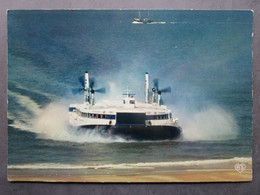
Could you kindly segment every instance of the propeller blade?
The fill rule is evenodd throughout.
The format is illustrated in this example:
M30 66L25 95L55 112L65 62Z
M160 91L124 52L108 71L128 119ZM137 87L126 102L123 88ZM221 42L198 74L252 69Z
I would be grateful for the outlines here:
M78 79L84 89L85 86L85 81L83 76L80 76Z
M159 79L153 79L153 82L156 89L158 89L158 87Z
M106 89L104 88L98 88L100 89L96 89L95 92L100 93L106 93Z
M94 78L90 78L89 81L89 85L91 89L93 89L95 82Z
M84 88L74 88L76 89L72 89L72 93L75 94L79 93L84 90L82 89Z
M168 88L165 88L159 91L166 93L164 92L167 92L171 93L171 87L166 87Z

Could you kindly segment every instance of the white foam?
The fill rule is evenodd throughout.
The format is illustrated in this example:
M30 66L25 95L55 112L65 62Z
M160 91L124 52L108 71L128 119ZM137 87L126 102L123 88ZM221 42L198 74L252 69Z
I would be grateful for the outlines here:
M153 169L157 167L171 167L184 166L192 168L193 166L208 165L218 165L228 163L246 163L251 164L252 162L252 158L248 157L233 157L235 158L227 159L220 159L198 160L189 161L163 162L158 162L136 163L126 163L118 164L96 165L79 165L71 164L49 163L37 163L33 164L13 165L8 165L8 169L140 169L138 168L147 169Z
M17 102L18 103L22 106L27 108L30 112L34 113L38 113L40 110L40 105L37 104L37 103L27 96L24 96L18 93L14 92L13 92L10 90L8 90L8 95L12 96L16 98Z
M94 142L104 143L119 142L123 142L127 141L122 138L116 136L112 137L106 137L96 131L91 130L79 131L70 127L69 128L68 115L68 105L60 102L64 102L62 100L58 103L51 103L42 108L34 101L28 97L15 92L9 90L8 93L10 96L15 97L18 104L25 108L25 110L13 110L10 112L8 112L8 118L13 120L13 123L8 125L15 128L26 131L37 133L37 138L44 139L49 139L61 141L65 141L76 142L80 143L87 142L93 143Z
M74 129L68 127L68 109L67 111L68 104L60 103L50 103L45 108L41 109L37 103L28 97L11 91L9 90L9 95L15 97L17 102L23 107L31 113L28 113L22 110L15 110L15 113L8 112L8 117L14 120L14 123L9 125L20 129L33 132L38 133L38 138L64 141L79 142L99 142L103 143L118 142L129 142L124 139L119 137L114 137L104 136L97 131L87 130L84 132L80 132ZM187 111L182 107L173 111L174 116L178 116L180 125L183 130L183 139L192 141L203 140L220 140L233 139L237 137L239 128L232 114L220 107L213 104L212 106L197 112L191 112ZM112 102L117 105L119 101L116 100ZM102 100L101 103L106 104L106 100Z
M29 131L33 131L32 127L33 125L35 116L36 116L41 112L40 105L37 104L37 103L27 96L24 96L18 93L8 90L8 95L9 95L16 98L17 103L22 107L27 109L23 110L17 110L19 109L13 110L8 112L8 118L14 120L13 124L8 125L19 129ZM28 112L29 110L29 114Z
M188 110L185 111L184 107L179 107L174 114L180 118L179 123L182 128L183 132L183 139L192 141L207 140L221 140L234 139L238 136L239 132L239 128L233 114L217 105L212 105L206 108L199 111L192 111Z
M151 24L166 24L166 22L151 22L153 23L148 23Z
M114 136L115 137L107 136L107 137L103 135L97 131L90 129L85 129L80 131L75 128L69 126L68 111L66 105L59 103L50 103L44 108L36 118L33 129L39 135L36 137L43 139L50 139L62 141L79 142L77 143L90 142L90 143L97 142L101 143L120 142L124 142L126 141L122 138Z

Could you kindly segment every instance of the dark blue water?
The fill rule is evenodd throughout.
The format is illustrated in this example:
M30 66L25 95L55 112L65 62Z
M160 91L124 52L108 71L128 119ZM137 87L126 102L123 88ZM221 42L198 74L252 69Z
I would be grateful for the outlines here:
M8 16L8 125L8 164L60 163L65 164L93 164L153 162L217 159L251 156L252 124L252 13L247 11L189 11L153 10L149 11L150 18L154 20L157 24L140 25L132 24L132 19L138 16L138 11L132 10L105 10L101 11L93 10L86 11L9 11ZM171 86L173 93L162 96L164 103L172 109L175 116L179 118L180 124L183 128L183 138L173 141L151 142L130 142L120 138L112 139L89 133L74 134L64 127L64 114L69 104L82 101L82 94L74 96L70 89L79 87L78 77L88 70L91 78L95 76L97 87L106 87L107 93L105 97L97 94L96 101L118 97L128 85L136 95L137 100L144 101L144 73L149 71L151 79L159 78L161 88ZM146 17L149 12L144 10L141 16Z

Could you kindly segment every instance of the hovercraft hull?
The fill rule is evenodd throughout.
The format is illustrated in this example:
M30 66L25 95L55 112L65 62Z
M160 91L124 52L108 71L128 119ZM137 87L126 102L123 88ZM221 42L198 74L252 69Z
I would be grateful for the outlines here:
M179 137L181 133L181 127L173 126L151 126L135 125L131 126L127 125L85 125L87 126L82 126L78 128L81 130L91 130L96 131L100 133L105 136L119 136L124 138L128 140L170 140L175 139Z

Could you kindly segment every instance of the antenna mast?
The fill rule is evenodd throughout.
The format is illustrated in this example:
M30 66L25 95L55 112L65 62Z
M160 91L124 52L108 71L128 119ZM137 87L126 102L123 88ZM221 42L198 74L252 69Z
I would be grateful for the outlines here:
M84 94L84 104L86 102L90 103L89 100L89 75L87 71L85 73L85 79Z
M146 72L145 77L145 87L146 85L145 94L145 103L149 103L149 76L148 72Z

